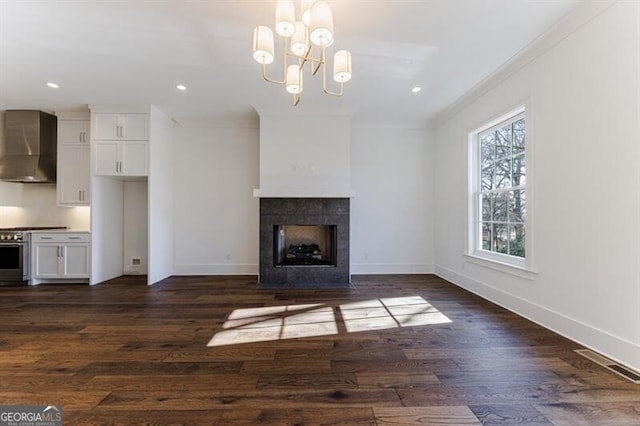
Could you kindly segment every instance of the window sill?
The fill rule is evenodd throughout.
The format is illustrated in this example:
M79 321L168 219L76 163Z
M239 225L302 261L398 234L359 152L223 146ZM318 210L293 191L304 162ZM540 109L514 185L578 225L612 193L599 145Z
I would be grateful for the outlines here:
M529 280L534 280L537 275L537 271L521 266L511 264L494 259L491 259L474 254L465 253L466 261L486 268L509 274Z

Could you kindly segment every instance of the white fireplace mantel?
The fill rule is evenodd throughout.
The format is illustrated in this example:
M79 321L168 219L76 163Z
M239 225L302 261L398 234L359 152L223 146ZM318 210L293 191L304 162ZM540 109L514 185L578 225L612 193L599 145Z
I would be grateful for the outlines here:
M262 188L254 189L253 192L254 197L259 198L353 198L355 195L355 191L351 189L331 188L318 188L306 187L302 188L282 187L276 188Z

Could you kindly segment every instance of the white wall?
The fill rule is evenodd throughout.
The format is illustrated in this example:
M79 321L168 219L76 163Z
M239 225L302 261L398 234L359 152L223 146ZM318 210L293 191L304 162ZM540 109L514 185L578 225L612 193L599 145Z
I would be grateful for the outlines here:
M92 242L92 263L91 284L97 284L121 276L123 272L123 256L124 196L124 182L110 178L93 176L91 192L92 196L91 222Z
M397 273L433 273L433 235L434 147L432 130L413 128L369 126L353 126L352 131L352 179L355 195L351 203L351 273L356 274Z
M22 205L22 200L23 184L0 181L0 207L14 207Z
M215 274L258 274L259 217L258 199L253 197L252 189L257 188L259 177L259 134L257 126L231 125L208 128L203 126L175 129L174 159L175 275ZM353 128L349 154L352 179L346 186L355 188L356 196L352 198L351 227L351 245L352 273L423 273L433 271L433 139L431 130L413 128L369 127L362 125Z
M456 111L450 112L437 123L436 136L436 249L436 270L437 274L630 366L640 370L640 237L639 72L638 2L619 2L602 13L556 43L547 43L550 48L511 73L501 73L501 81L490 81ZM531 156L528 165L528 213L533 221L533 232L526 237L533 240L533 267L537 273L527 279L470 262L464 255L467 217L467 132L499 115L525 99L530 101L527 117L528 140Z
M149 258L148 279L148 284L153 284L173 274L173 252L174 248L173 237L174 222L173 215L174 192L172 191L173 175L173 122L163 113L152 105L150 113L150 144L149 149L150 167L148 183L148 208L145 217L145 224L148 224L148 254Z
M148 185L146 181L124 181L123 187L123 274L127 275L144 274L148 274L148 203ZM132 258L140 258L140 265L138 266L132 264Z
M89 230L90 213L89 207L58 207L57 202L56 188L54 184L28 184L0 182L0 228L9 227L40 226L64 226L76 230ZM5 200L6 205L2 206ZM10 198L11 202L7 202Z
M91 283L95 284L127 274L147 274L149 267L148 232L148 185L146 180L126 181L114 178L93 176L92 192L92 211L92 270ZM139 267L133 266L130 260L134 257L138 257L142 260Z
M174 177L174 274L179 275L218 274L258 274L258 226L259 220L258 199L253 197L253 189L258 187L259 157L258 129L257 124L247 125L240 123L233 128L233 124L210 127L174 128Z
M299 196L306 197L349 196L351 192L350 129L350 117L346 115L332 115L320 114L309 115L260 112L260 196L273 197Z

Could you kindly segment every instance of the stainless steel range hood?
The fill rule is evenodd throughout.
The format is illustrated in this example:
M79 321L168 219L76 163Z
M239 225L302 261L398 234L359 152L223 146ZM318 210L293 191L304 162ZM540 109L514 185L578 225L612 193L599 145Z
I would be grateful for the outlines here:
M4 114L4 139L0 145L0 180L27 183L52 183L56 181L57 129L57 117L41 111L33 110L7 110Z

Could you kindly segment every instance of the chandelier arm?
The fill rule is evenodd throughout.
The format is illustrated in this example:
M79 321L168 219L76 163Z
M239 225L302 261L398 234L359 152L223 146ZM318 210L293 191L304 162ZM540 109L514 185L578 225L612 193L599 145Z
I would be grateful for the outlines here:
M298 55L294 53L288 52L287 55L294 58L303 60L303 65L307 62L315 63L319 63L322 61L318 58L314 58L310 56L307 54L302 55Z
M327 89L323 83L323 92L329 95L336 96L336 97L343 96L343 91L344 83L341 82L340 85L340 91L338 92L332 92Z
M300 68L302 69L307 62L309 62L312 64L319 64L312 69L312 75L315 75L322 61L322 58L317 59L312 56L312 51L313 45L310 45L304 55L297 55L293 53L288 53L289 56L293 56L300 59Z
M285 84L286 80L278 80L272 79L267 76L266 69L266 64L262 63L262 72L264 80L271 83L281 84Z
M323 69L323 75L325 71L325 65L326 61L325 60L325 46L321 47L320 58L318 61L313 61L318 63L317 64L314 69L313 67L312 74L314 76L315 76L322 65ZM313 46L310 46L310 51L312 47Z
M338 92L333 92L327 89L326 72L326 65L324 60L325 58L325 49L323 46L321 55L323 67L322 78L322 84L323 92L329 95L336 96L341 96L343 95L343 91L344 83L340 81L340 91Z
M267 76L266 68L266 64L262 62L262 71L264 80L271 83L282 84L286 84L287 61L288 51L287 53L288 47L288 42L287 38L283 38L283 79L279 80L273 79Z

